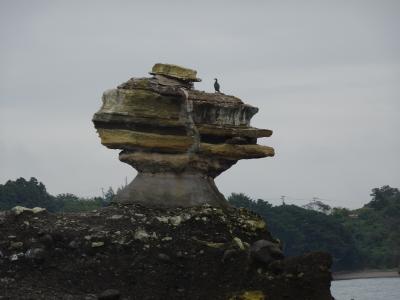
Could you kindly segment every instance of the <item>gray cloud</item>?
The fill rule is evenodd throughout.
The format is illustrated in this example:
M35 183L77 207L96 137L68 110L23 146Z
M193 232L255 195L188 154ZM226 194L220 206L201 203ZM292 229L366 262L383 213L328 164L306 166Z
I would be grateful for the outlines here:
M269 199L285 195L300 199L316 196L331 200L330 204L357 207L368 201L370 188L388 184L399 188L400 118L400 41L397 37L399 29L400 5L399 1L255 1L249 4L238 1L203 2L173 1L153 1L147 4L133 1L2 1L0 5L0 182L22 176L34 176L45 183L51 193L71 192L85 196L100 194L101 187L120 186L127 175L132 180L136 171L117 160L117 152L102 147L90 121L93 114L100 106L102 92L132 77L145 75L155 62L175 63L197 69L203 81L196 87L211 91L213 77L221 78L222 90L260 108L260 112L254 117L253 125L275 130L272 137L260 142L275 147L277 154L275 158L242 161L218 178L217 183L223 193L244 192L254 197Z

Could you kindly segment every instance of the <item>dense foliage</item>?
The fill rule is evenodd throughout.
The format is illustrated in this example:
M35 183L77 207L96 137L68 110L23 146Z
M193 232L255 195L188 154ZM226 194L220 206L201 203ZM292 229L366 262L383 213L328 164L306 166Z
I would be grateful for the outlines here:
M381 188L376 188L372 190L372 200L362 208L356 210L350 211L346 209L334 209L332 215L333 218L342 224L353 237L360 259L361 265L371 268L392 268L400 265L400 190L385 185Z
M243 194L232 194L228 199L231 204L238 207L245 207L261 215L266 220L272 234L282 240L286 255L298 255L310 251L322 250L332 254L334 262L334 270L347 270L367 268L396 268L400 262L400 190L386 186L380 188L373 189L372 200L361 209L353 210L342 208L329 209L323 204L318 205L318 209L309 209L314 206L309 205L304 208L293 205L274 206L267 202L260 199L255 201Z
M115 193L110 188L104 197L84 198L80 198L72 194L62 194L55 196L50 195L46 190L45 185L33 177L28 181L23 178L20 178L14 181L9 180L4 185L0 184L0 210L7 210L18 205L31 208L36 207L43 207L52 212L73 212L93 210L93 209L107 205L111 200Z

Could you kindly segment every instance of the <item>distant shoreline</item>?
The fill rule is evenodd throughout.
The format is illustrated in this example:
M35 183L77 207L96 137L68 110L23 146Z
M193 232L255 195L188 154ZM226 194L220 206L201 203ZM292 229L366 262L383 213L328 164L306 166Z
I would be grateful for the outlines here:
M400 276L397 270L363 270L361 271L357 271L347 272L349 271L336 272L332 273L333 280L345 280L356 279L377 278L394 278L399 277L400 279Z

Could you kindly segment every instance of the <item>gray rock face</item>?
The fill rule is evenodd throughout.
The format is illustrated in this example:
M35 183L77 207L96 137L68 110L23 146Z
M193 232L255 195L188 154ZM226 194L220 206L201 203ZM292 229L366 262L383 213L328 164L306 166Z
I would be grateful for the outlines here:
M167 207L172 203L176 206L195 206L208 203L214 206L225 206L226 202L223 195L219 192L215 185L214 181L207 177L196 174L152 173L139 173L133 182L126 187L118 196L118 201L122 203L131 203L133 194L135 201L145 203L150 206Z

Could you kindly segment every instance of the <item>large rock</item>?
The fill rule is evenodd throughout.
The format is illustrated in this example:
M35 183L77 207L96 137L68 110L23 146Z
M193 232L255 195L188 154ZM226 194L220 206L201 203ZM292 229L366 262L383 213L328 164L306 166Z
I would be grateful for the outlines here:
M116 204L93 212L66 214L22 214L17 217L10 212L5 215L5 222L0 227L0 298L9 299L75 299L79 300L100 299L152 300L177 299L213 299L217 300L250 299L285 300L291 299L331 300L330 288L330 255L322 253L313 253L297 257L283 258L276 240L269 233L265 222L258 216L244 209L226 209L214 208L207 205L187 208L156 208L133 204L125 205ZM52 237L51 245L46 246L45 236ZM19 241L18 247L10 247Z
M250 120L259 109L243 103L239 98L218 93L207 93L193 89L193 82L198 81L196 71L174 65L156 64L151 72L154 76L150 78L133 78L117 88L104 92L102 108L94 115L93 121L101 139L102 144L111 149L121 149L120 160L136 168L139 173L132 183L116 197L116 201L126 203L139 202L143 204L170 207L199 205L207 203L217 206L226 206L226 201L214 184L214 178L229 168L241 159L261 158L274 155L274 148L257 144L257 138L271 136L272 130L254 128L250 126Z
M202 80L196 77L197 73L197 71L191 69L185 68L176 65L168 64L164 64L158 63L154 65L150 74L157 75L162 75L173 78L186 81L200 81Z

